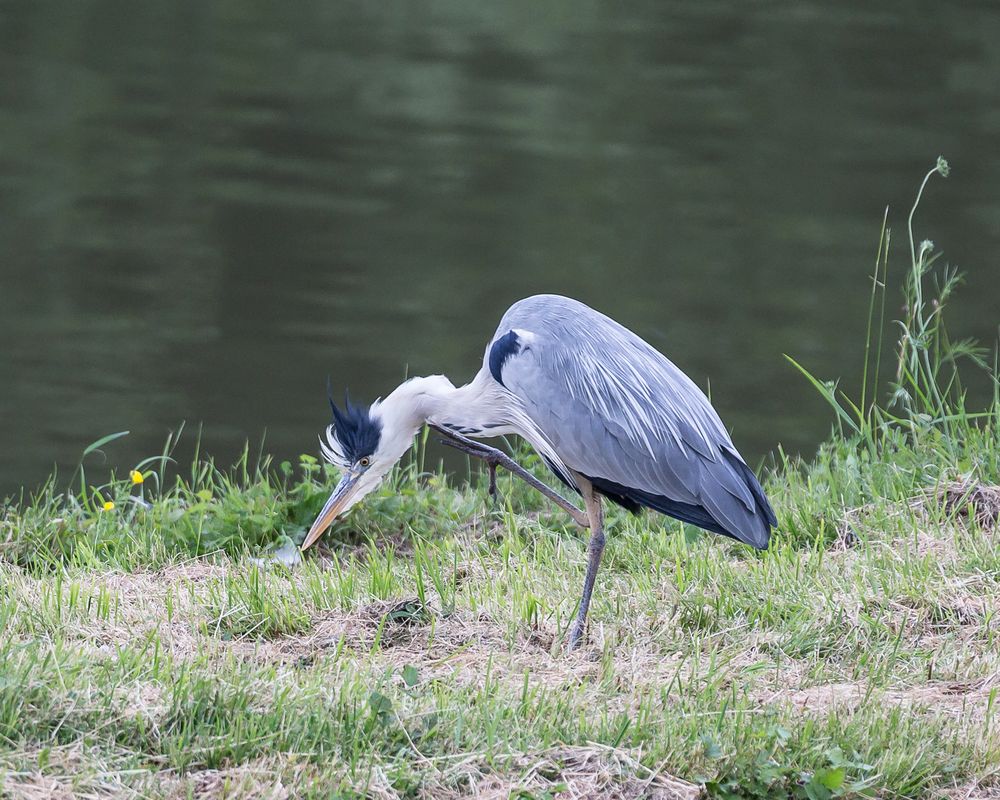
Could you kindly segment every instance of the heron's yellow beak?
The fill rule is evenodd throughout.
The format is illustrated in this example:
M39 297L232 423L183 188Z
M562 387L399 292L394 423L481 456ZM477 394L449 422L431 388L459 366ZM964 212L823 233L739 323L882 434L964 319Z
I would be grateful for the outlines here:
M314 543L328 528L345 507L349 506L351 500L357 490L357 485L361 474L348 471L343 477L329 498L321 512L311 527L300 549L304 551Z

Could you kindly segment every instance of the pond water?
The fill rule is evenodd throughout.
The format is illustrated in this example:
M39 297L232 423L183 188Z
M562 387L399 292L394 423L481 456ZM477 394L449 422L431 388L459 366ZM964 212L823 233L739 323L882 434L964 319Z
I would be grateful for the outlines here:
M86 444L113 430L133 431L108 449L109 463L127 466L156 451L180 421L203 425L202 448L228 462L248 438L281 458L318 452L316 436L327 420L326 379L363 400L388 392L406 375L443 372L459 383L475 373L495 324L510 302L535 292L559 292L586 301L638 331L710 391L746 458L756 462L778 447L809 454L829 431L831 414L781 355L788 352L820 375L855 383L860 369L870 274L885 206L894 229L893 278L905 270L905 220L918 182L940 152L950 159L953 177L930 186L917 227L969 274L952 323L956 333L993 341L1000 313L1000 6L992 2L894 4L904 15L861 3L790 2L592 3L341 3L29 1L0 3L0 497L73 465Z

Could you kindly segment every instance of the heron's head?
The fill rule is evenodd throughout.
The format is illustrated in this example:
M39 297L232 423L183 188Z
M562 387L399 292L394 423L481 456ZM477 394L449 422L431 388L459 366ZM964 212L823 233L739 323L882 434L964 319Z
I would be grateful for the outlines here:
M369 406L355 405L346 399L343 411L331 400L333 419L320 438L322 452L325 459L343 470L341 479L310 529L301 547L304 551L320 537L337 517L346 512L377 487L393 466L411 446L415 435L427 419L426 398L433 385L430 378L415 378L403 384L382 401L376 401Z

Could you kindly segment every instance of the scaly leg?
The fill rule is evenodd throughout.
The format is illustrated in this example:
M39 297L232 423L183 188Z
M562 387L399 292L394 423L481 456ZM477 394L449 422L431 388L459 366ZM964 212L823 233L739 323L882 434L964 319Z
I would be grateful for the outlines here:
M519 477L570 514L576 523L585 528L590 527L592 518L527 471L503 451L475 441L453 431L431 424L429 427L449 438L438 440L444 444L472 456L485 460L490 468L490 494L495 497L496 490L495 479L496 466L502 466Z
M583 636L595 581L605 544L605 538L603 528L603 510L601 497L595 492L591 483L581 476L576 477L583 494L590 523L591 535L588 547L588 561L582 596L579 606L577 617L570 630L568 645L569 650L575 649Z

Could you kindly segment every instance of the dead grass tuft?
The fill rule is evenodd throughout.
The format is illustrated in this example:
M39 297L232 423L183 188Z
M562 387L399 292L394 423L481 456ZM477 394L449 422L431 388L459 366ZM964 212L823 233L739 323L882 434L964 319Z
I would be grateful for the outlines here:
M330 611L314 616L308 632L280 636L266 641L245 639L222 644L242 658L250 658L263 662L309 666L325 653L340 647L370 659L378 651L380 660L391 666L456 664L469 661L472 669L480 672L491 657L510 652L514 656L522 652L530 659L537 659L539 651L547 651L556 634L530 631L516 641L512 650L506 630L487 615L458 611L444 615L414 599L373 602L350 612Z
M944 485L936 494L938 500L950 514L973 520L982 528L988 530L996 529L1000 513L1000 486L980 483L967 476Z
M294 787L300 774L306 770L304 766L295 767L285 761L257 759L237 766L219 769L207 769L193 772L180 782L173 793L168 796L170 800L178 800L192 798L196 800L229 800L246 799L289 800L295 796Z
M587 746L555 748L538 753L524 753L512 757L504 773L482 772L478 762L469 762L451 771L449 784L429 788L424 796L438 800L455 800L472 796L485 800L507 800L522 793L562 800L693 800L700 795L700 786L658 771L652 771L642 765L631 752L615 748L593 744Z
M996 675L987 679L965 682L959 681L935 682L898 689L884 689L871 687L863 681L822 684L800 689L787 689L758 693L760 701L767 704L786 704L801 713L822 715L836 709L852 712L859 710L862 706L874 703L893 706L925 708L931 712L967 717L971 720L982 720L987 712L991 690L1000 680Z
M169 791L177 783L174 775L131 766L132 756L125 751L111 752L86 747L78 742L73 744L30 748L4 752L0 758L0 797L12 800L74 800L78 798L159 797L159 790Z
M909 513L917 513L925 516L933 509L942 509L953 517L973 521L984 530L995 530L1000 522L1000 485L985 484L965 476L936 487L929 488L919 494L908 503L887 509L884 504L869 504L845 510L837 527L837 545L841 550L855 546L862 537L864 531L872 526L871 518L875 513L893 518ZM933 541L924 542L933 549L944 541L939 537L933 537Z
M1000 800L1000 785L996 781L996 776L988 784L983 781L976 781L959 786L948 788L936 793L934 797L950 800Z
M470 796L485 800L508 800L521 792L554 800L693 800L701 794L699 786L657 770L651 771L640 763L636 754L625 750L594 744L580 747L563 746L533 753L508 754L499 770L488 764L481 754L470 754L462 761L440 770L434 769L424 778L417 796L425 800L459 800ZM192 797L198 800L215 800L223 798L263 798L286 800L297 796L297 789L319 782L329 789L340 782L348 786L355 782L347 775L300 760L284 755L258 759L233 767L196 771L177 781L169 798L175 800ZM374 800L397 800L402 796L380 772L368 776L355 788Z
M66 777L58 778L44 775L37 773L9 776L2 782L3 797L13 800L72 800L77 796Z

